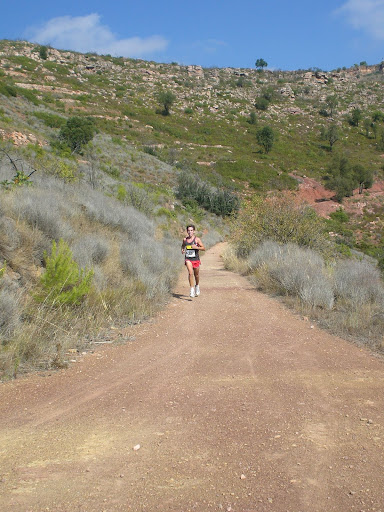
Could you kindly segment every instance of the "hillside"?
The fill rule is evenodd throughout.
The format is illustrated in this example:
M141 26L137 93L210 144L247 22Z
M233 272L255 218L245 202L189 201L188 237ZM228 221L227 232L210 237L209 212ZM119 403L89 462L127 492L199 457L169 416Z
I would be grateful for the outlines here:
M384 264L383 225L381 215L383 211L384 93L384 66L362 66L325 72L313 69L288 72L250 69L206 68L61 51L24 42L0 40L0 327L0 370L11 376L31 366L44 367L65 365L68 346L80 350L100 327L126 321L136 323L152 314L167 300L182 262L177 247L186 222L195 222L208 248L227 234L226 216L238 206L237 197L244 198L286 189L311 203L326 220L324 226L345 255L357 248ZM62 258L62 266L78 265L85 282L74 284L76 295L51 295L57 284L43 296L42 280L50 253ZM71 120L80 119L92 127L91 143L75 148L63 142L62 132ZM182 174L195 180L184 187L201 185L204 202L175 193ZM331 177L335 186L347 178L347 199L334 199L341 190L330 189ZM264 145L259 132L266 128L274 133L271 147ZM357 181L361 190L351 190L358 184L341 174L346 171L368 177ZM92 280L91 292L81 295L77 288L88 290L86 277ZM337 137L324 136L332 127L337 129ZM68 297L75 302L76 308L67 307ZM338 209L343 204L347 217ZM68 249L73 259L65 260Z
M241 186L245 181L257 188L275 185L283 186L290 172L320 177L324 172L329 156L326 145L319 140L320 128L330 121L318 112L327 109L326 98L331 95L337 95L339 105L332 113L332 120L343 126L342 149L379 172L382 161L377 149L378 138L365 137L362 131L346 124L346 117L357 107L363 112L364 118L383 108L383 69L381 65L359 67L325 73L318 71L271 72L248 69L206 69L196 66L169 65L136 60L75 53L48 49L47 58L41 59L39 48L29 43L2 41L0 47L1 68L3 72L2 82L13 84L17 89L17 96L24 99L18 103L12 99L3 105L1 132L6 139L14 131L26 132L29 141L44 144L52 133L35 113L52 112L64 116L77 114L93 116L100 130L142 148L150 145L163 158L175 162L190 161L203 167L205 173L215 172L225 178L239 180ZM268 123L278 131L278 140L271 155L261 155L255 139L255 127ZM159 116L158 90L165 90L173 92L176 98L169 116ZM264 110L255 110L255 101L264 95L269 98L269 106ZM252 111L256 113L256 126L247 122ZM23 138L12 137L22 144Z
M376 181L383 176L384 128L384 70L382 64L323 72L319 70L300 70L289 72L250 69L212 68L166 64L91 54L82 54L37 46L26 42L2 41L0 45L1 86L12 86L13 92L6 97L2 96L0 116L0 133L3 139L12 139L16 145L37 143L45 147L59 130L51 127L72 115L92 116L101 136L106 137L121 149L106 156L106 148L101 148L100 162L103 173L121 172L129 166L129 178L134 181L171 186L175 184L175 167L192 169L214 185L229 187L242 193L265 192L272 189L296 188L307 176L321 184L336 155L342 155L373 173ZM365 201L366 208L352 221L351 230L369 231L373 247L379 245L383 229L370 225L382 211L382 202L375 200L373 206ZM275 140L271 152L265 153L257 142L257 131L268 125L274 130ZM154 155L158 160L150 165L134 165L132 155L127 163L126 156L134 148ZM159 91L172 93L174 99L168 116L161 115L162 106L158 99ZM339 137L332 149L320 133L332 125L339 127ZM361 118L354 124L353 115L357 110Z

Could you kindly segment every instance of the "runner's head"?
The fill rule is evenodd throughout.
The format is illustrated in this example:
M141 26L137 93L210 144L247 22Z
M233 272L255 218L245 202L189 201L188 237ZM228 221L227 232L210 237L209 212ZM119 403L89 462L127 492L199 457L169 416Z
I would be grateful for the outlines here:
M188 234L188 235L192 236L195 230L195 227L192 223L191 225L187 225L186 229Z

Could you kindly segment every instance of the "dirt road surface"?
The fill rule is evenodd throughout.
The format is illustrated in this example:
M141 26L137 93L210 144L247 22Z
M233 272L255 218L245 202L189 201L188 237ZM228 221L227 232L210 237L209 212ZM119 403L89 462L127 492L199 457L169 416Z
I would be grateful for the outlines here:
M88 512L141 511L313 512L384 511L384 363L366 351L321 331L309 322L296 317L276 301L255 291L243 277L225 271L219 257L220 245L207 252L202 264L201 297L191 300L184 270L171 302L153 321L126 330L135 340L119 346L105 346L94 354L88 354L70 368L50 375L36 375L0 385L0 511L15 512Z

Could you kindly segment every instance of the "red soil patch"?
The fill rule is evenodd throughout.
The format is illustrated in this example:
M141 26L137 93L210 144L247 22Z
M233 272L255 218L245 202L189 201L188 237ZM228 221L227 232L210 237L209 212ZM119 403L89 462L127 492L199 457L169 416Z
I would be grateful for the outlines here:
M297 197L307 202L313 207L320 216L325 217L329 217L329 215L340 207L340 203L334 200L334 192L326 189L316 180L311 178L292 175L299 183ZM365 190L363 194L359 194L358 188L355 190L353 196L343 200L343 207L346 212L355 215L362 215L364 208L368 207L374 198L384 198L384 181L376 181L370 189Z

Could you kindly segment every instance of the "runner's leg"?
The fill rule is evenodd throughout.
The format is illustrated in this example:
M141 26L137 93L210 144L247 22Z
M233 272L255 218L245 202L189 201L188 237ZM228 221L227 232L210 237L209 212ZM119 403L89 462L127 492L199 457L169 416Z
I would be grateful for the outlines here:
M196 285L199 285L199 267L193 269L194 272L195 282Z
M194 285L194 270L191 261L186 260L186 262L185 262L188 272L188 276L189 282L191 289Z

